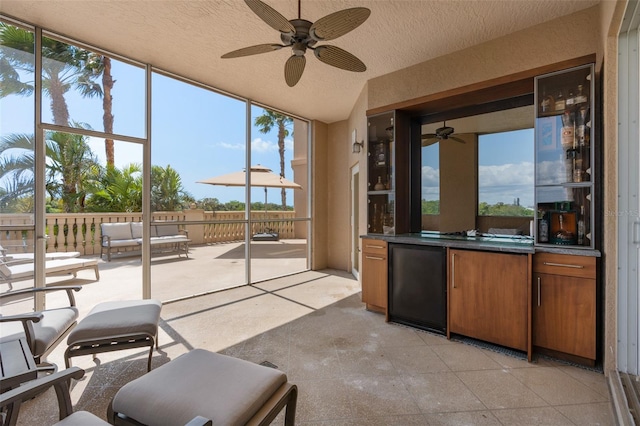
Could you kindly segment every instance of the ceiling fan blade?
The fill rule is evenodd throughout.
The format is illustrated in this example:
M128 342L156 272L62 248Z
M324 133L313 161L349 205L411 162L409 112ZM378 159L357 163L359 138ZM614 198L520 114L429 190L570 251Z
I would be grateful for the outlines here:
M430 133L428 134L423 134L421 138L424 139L430 139L437 138L438 136L438 135L434 133Z
M323 46L319 46L314 49L314 54L319 60L329 65L349 71L358 72L362 72L366 71L366 66L362 61L350 53L338 47L329 45L325 45Z
M330 40L337 38L353 30L367 20L371 12L368 8L360 7L346 9L332 13L319 19L310 27L309 32L312 38L319 41Z
M245 2L252 10L259 17L270 26L281 33L288 34L295 34L295 27L282 15L270 6L259 0L245 0Z
M287 61L285 65L285 79L288 86L292 87L296 85L300 79L303 73L306 64L306 60L305 56L300 56L292 55Z
M439 138L422 138L421 142L421 146L424 147L430 146L440 141Z
M465 140L459 138L454 136L449 136L448 139L455 140L456 142L463 143L463 144L466 143Z
M225 54L220 57L222 58L234 58L252 55L270 52L281 49L285 45L271 44L259 44L261 45L256 45L239 49Z

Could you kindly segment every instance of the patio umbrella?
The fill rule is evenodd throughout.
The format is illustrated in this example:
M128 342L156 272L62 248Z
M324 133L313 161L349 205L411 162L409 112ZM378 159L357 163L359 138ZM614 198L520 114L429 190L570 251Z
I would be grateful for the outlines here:
M250 168L250 178L252 187L264 187L265 197L265 219L267 216L267 188L281 188L302 189L300 185L292 181L286 179L274 173L267 167L258 164ZM246 186L246 170L244 170L197 181L197 183L201 183L213 185L228 186Z

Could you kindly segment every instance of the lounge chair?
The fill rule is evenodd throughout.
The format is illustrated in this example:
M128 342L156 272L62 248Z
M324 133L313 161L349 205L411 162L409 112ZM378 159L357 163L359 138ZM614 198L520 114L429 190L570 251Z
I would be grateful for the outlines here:
M33 380L15 389L6 392L0 395L0 409L7 415L1 425L13 425L17 423L21 402L37 397L50 387L55 387L58 404L60 422L55 425L63 426L81 425L86 426L109 426L110 424L87 411L81 411L73 412L72 404L69 391L69 384L72 378L77 380L83 377L85 372L77 366ZM186 426L211 426L213 422L200 416L196 416L188 422Z
M0 341L8 341L20 339L25 339L37 367L44 370L56 370L55 366L45 362L45 358L67 335L77 323L78 313L75 302L73 291L79 291L82 286L59 286L55 287L31 288L0 293L0 302L5 302L13 299L33 296L36 292L45 292L66 291L69 301L69 305L63 307L48 309L41 311L12 315L0 316L0 323L2 330Z
M33 261L35 257L34 253L7 253L7 250L0 244L0 257L3 261L7 262L22 261L26 262ZM45 253L45 260L59 260L64 259L75 258L80 256L80 252L76 251L69 252L51 252Z
M72 258L68 259L50 260L45 262L45 276L71 274L76 277L78 271L86 269L93 269L97 280L99 280L99 272L97 259L90 259ZM7 282L12 289L12 282L30 279L34 277L35 269L35 264L32 262L27 263L23 262L13 263L15 262L7 262L0 260L0 282Z

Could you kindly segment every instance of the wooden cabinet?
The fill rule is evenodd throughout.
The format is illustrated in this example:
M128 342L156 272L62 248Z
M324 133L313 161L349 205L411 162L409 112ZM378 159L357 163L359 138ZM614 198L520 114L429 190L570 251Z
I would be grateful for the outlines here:
M596 257L576 256L547 253L539 253L534 256L533 267L533 345L537 348L549 349L588 360L587 364L593 364L596 358Z
M448 331L454 333L521 350L530 353L529 336L529 255L449 249L448 296Z
M366 309L379 312L386 314L388 293L388 257L387 242L382 240L370 239L362 239L362 266L361 270L362 288L362 300L366 305Z

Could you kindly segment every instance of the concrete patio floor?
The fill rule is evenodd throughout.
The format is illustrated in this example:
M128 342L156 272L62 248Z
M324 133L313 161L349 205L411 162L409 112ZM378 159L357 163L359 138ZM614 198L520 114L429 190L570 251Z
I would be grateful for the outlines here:
M305 272L210 294L163 304L159 335L160 350L154 351L152 364L155 368L194 348L203 348L259 363L267 361L277 366L299 387L297 424L312 425L581 425L614 425L608 388L603 374L544 358L529 363L523 359L488 349L449 340L442 336L386 322L383 315L366 311L361 301L360 283L345 271L324 270ZM86 370L86 377L72 384L72 400L75 410L87 410L105 419L109 401L122 385L146 373L146 350L132 349L123 351L74 358L72 363ZM77 296L82 316L96 303L107 297L130 297L127 271L137 271L136 259L123 260L121 264L112 262L101 269L101 281L86 284ZM55 392L49 391L23 405L19 425L44 425L54 423L57 415ZM49 360L63 366L64 343L49 356ZM159 262L170 270L186 262ZM79 275L79 281L91 279ZM186 285L196 285L185 278Z

